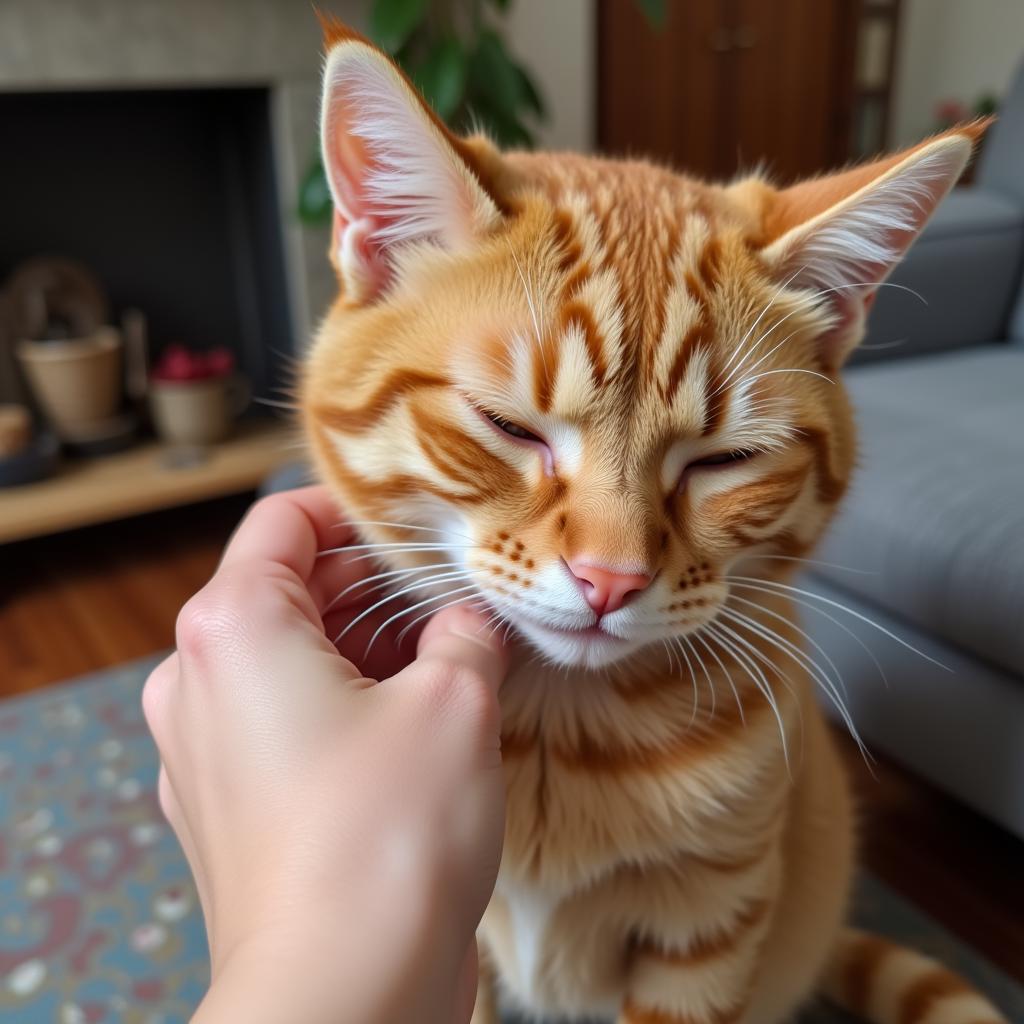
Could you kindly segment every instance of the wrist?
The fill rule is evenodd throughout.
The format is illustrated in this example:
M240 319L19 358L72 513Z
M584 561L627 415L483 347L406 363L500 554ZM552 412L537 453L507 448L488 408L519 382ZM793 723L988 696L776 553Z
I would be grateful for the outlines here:
M394 916L404 901L396 896L368 919L357 913L335 914L330 922L312 920L284 923L240 941L216 963L211 985L193 1018L193 1024L222 1024L239 1020L255 1024L448 1024L454 1017L461 962L466 950L456 948L461 940L451 932L452 914L432 913L430 923L418 928L416 921L424 918L415 912Z

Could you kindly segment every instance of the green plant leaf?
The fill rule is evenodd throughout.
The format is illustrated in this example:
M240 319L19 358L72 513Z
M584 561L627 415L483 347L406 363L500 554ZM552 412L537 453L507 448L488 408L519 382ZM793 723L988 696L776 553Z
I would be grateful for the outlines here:
M994 94L988 93L980 96L976 102L974 110L976 116L990 116L997 112L999 105L999 100Z
M491 0L491 1L497 9L504 12L508 10L511 5L511 0Z
M666 0L635 0L653 29L660 30L664 28L667 18L667 9Z
M391 53L398 51L417 27L423 22L429 7L429 0L374 0L370 21L370 32L373 39L383 48Z
M442 119L447 121L458 110L465 94L467 75L467 56L459 40L453 36L447 36L440 39L434 44L413 76L417 85Z
M469 103L477 109L486 108L509 119L514 119L525 102L518 70L506 51L503 41L493 30L486 29L481 32L476 49L470 59Z
M546 117L546 104L533 78L522 64L514 64L514 69L519 80L520 91L524 105L531 110L537 117L542 118Z
M503 147L521 148L532 149L535 143L535 138L529 130L518 118L495 115L492 128L495 139Z
M476 130L482 128L502 147L519 147L532 148L535 141L533 135L517 116L493 107L485 97L479 95L469 108L469 116L465 123L460 125L461 130Z
M333 202L320 155L316 153L300 184L298 200L298 216L303 223L312 226L322 226L330 223L333 210Z

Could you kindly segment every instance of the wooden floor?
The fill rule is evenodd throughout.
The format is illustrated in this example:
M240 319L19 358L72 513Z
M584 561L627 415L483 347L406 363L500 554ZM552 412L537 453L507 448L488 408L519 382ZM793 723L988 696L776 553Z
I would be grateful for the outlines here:
M173 642L173 627L178 608L214 571L222 546L250 499L241 496L0 548L0 696L22 692L166 648ZM1024 981L1024 844L890 762L881 758L872 778L852 743L839 737L862 809L862 860L876 874L1020 980Z

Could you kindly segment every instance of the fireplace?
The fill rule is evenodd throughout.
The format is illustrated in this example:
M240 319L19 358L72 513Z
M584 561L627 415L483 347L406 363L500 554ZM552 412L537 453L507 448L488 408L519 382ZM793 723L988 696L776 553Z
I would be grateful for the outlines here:
M27 257L66 256L84 264L99 278L109 296L115 319L126 307L141 309L148 320L151 356L175 341L201 350L219 345L231 349L257 395L274 395L286 378L285 363L298 344L287 279L280 209L287 207L276 172L272 139L270 90L265 87L229 87L20 92L0 93L0 123L9 142L0 169L0 280Z
M256 396L273 400L289 378L290 356L299 356L337 288L327 257L330 229L301 226L296 215L298 188L316 146L321 36L314 10L303 0L45 0L4 0L0 5L0 121L5 146L0 165L0 280L19 262L34 256L67 257L89 268L104 285L115 322L128 307L146 314L154 354L175 341L200 350L223 346L232 349ZM268 418L245 418L224 442L211 446L204 462L170 459L163 444L140 430L131 448L101 457L65 458L45 480L0 490L0 543L248 489L284 460L299 456L289 418ZM28 395L18 385L11 340L0 324L0 402L26 402ZM324 7L358 27L367 15L366 0L325 0ZM10 310L0 308L0 321L13 322Z

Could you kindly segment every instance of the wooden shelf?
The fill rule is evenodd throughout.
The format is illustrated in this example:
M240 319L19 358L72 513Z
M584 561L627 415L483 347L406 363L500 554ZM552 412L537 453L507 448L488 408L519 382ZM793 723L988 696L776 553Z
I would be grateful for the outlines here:
M254 489L275 468L298 457L295 428L281 422L264 420L241 423L233 437L211 449L202 462L175 466L172 449L153 440L116 455L68 460L51 479L0 491L0 544Z

